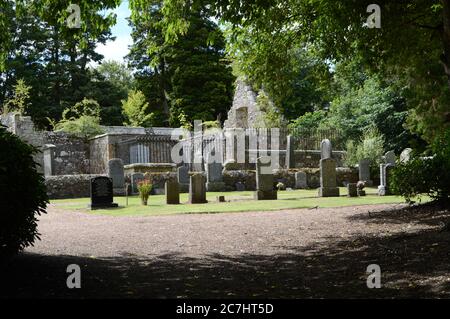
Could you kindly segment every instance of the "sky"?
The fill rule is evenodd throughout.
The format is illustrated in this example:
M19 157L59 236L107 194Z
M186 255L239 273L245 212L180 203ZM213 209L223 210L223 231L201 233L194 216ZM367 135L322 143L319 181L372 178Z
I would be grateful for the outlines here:
M112 29L112 35L116 37L116 41L109 41L104 45L97 45L96 51L104 56L104 60L113 60L123 62L124 56L128 54L128 46L132 44L131 29L128 25L128 21L126 20L130 15L131 13L128 7L128 0L122 0L121 5L113 11L117 16L117 23Z

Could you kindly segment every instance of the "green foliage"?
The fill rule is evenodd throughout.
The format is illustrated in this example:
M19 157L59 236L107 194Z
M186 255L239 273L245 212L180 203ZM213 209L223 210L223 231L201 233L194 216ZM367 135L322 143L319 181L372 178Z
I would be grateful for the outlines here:
M62 118L59 122L53 123L55 131L63 131L86 139L103 133L104 131L100 125L100 106L95 100L85 99L82 101L77 103L73 106L64 110Z
M26 115L29 107L30 91L31 87L26 85L25 81L23 79L19 79L14 87L14 95L4 103L3 109L3 113L16 112L22 115Z
M263 112L262 118L257 119L258 123L255 125L258 126L268 128L280 128L286 125L285 121L282 115L276 107L273 102L269 97L264 91L260 91L257 97L256 102L259 110Z
M425 195L430 197L434 200L448 205L450 201L450 129L445 132L440 134L433 144L431 149L434 154L434 157L421 157L417 154L413 154L408 162L404 163L398 163L393 169L390 187L394 193L403 196L408 202L413 203L413 198Z
M137 186L139 193L140 198L146 203L151 193L153 185L147 180L142 180L144 181L139 182Z
M38 150L20 140L17 136L9 132L7 132L5 128L0 126L0 149L3 153L0 157L0 258L17 252L34 243L39 237L37 230L37 216L45 212L48 201L43 175L37 172L33 156Z
M124 124L128 126L132 126L141 127L139 126L147 127L151 126L155 114L149 112L149 104L146 100L145 95L141 91L135 90L131 90L128 95L128 99L122 101L122 105L123 113L127 120Z
M163 5L162 1L148 1L132 0L129 5L132 10L133 44L129 58L130 64L138 69L137 80L137 87L145 94L151 105L156 117L161 119L157 122L173 126L180 126L179 116L182 110L187 121L191 121L198 119L205 121L214 121L219 115L223 119L231 103L233 78L224 51L225 45L223 35L217 24L211 21L204 4L198 4L183 14L188 22L185 32L179 35L176 41L166 42L166 35L171 32L166 27L164 20Z
M307 112L303 115L294 120L289 124L289 128L292 130L306 131L315 129L319 128L324 121L326 117L326 113L323 111L318 111L314 112Z
M369 159L371 162L371 166L375 168L379 166L382 157L384 153L384 136L375 128L373 127L366 130L360 140L356 144L353 140L347 141L347 146L345 160L346 165L351 166L355 166L360 160L365 159Z

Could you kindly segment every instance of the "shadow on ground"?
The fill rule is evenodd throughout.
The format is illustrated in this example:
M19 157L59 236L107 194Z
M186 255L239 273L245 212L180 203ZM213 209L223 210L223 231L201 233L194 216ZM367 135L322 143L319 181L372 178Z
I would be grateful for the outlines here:
M450 297L450 232L444 231L439 225L450 220L448 211L431 212L427 210L407 208L354 216L350 218L365 219L369 223L406 223L412 221L437 226L426 230L389 236L362 236L344 240L328 239L311 247L280 247L285 253L274 255L245 254L234 256L215 254L199 258L191 258L178 254L170 254L155 256L136 256L124 254L120 257L98 259L86 257L52 256L24 253L12 260L1 272L1 286L0 297L71 298L116 298L120 297L173 298L313 298L324 297L347 298ZM381 265L382 275L382 289L368 289L366 285L366 267L373 263ZM82 288L69 290L66 286L66 267L70 264L79 264L82 270Z

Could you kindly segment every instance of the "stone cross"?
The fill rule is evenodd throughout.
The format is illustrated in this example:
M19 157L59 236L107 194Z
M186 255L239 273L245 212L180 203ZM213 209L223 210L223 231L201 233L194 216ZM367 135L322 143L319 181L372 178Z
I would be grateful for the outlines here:
M319 197L339 197L339 188L337 187L336 176L336 161L330 158L320 159L320 180Z

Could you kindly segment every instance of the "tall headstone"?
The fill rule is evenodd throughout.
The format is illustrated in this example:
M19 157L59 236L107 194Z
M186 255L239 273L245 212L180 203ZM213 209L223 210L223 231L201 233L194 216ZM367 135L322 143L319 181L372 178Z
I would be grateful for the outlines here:
M256 183L255 200L273 200L277 199L277 191L274 187L274 179L271 167L271 156L264 156L257 158L256 169Z
M330 158L320 159L320 180L319 197L339 197L339 188L337 187L336 176L336 161Z
M45 144L43 148L43 154L44 174L46 176L52 176L54 173L54 153L56 146L52 144Z
M371 163L369 159L363 159L359 161L359 179L360 181L364 181L367 186L369 186L373 185L373 181L371 180L370 171L370 163Z
M407 148L403 150L400 155L400 161L401 163L405 163L409 161L410 159L411 154L412 150L411 148Z
M189 190L189 186L190 180L189 175L189 171L188 167L183 165L183 166L178 167L177 172L177 181L178 179L179 187L181 192L188 192Z
M144 180L144 178L145 178L143 173L133 173L131 176L131 185L132 193L135 194L139 193L138 186L138 184Z
M294 140L293 136L289 135L287 137L286 156L286 167L287 169L291 169L295 168L295 149Z
M332 156L332 146L330 140L326 139L323 139L321 143L321 159L325 159L333 157Z
M296 172L295 175L295 188L298 189L304 189L308 188L307 181L307 174L304 172Z
M193 204L200 203L205 203L207 202L206 197L206 181L205 177L201 174L195 174L190 176L189 195L189 203Z
M165 184L165 188L166 204L178 204L180 203L179 188L179 184L177 181L173 180L167 180Z
M90 194L91 202L89 206L92 210L97 209L105 208L118 207L119 204L113 203L113 183L112 179L105 176L96 177L91 179L90 186Z
M113 183L113 193L116 195L124 195L125 193L124 186L125 182L124 169L123 161L121 159L115 158L114 159L110 159L108 162L108 176L112 179Z
M223 168L222 169L222 164L217 162L213 162L211 163L207 163L206 166L206 172L207 182L206 187L207 191L213 192L214 191L224 191L225 189L225 184L223 181L223 176L222 172Z

